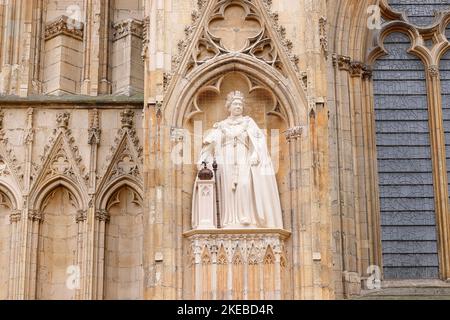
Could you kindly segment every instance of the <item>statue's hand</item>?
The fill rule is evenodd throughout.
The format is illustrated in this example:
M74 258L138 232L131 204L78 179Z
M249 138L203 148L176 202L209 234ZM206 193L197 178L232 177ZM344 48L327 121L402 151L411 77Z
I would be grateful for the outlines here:
M251 156L250 161L250 165L253 166L257 166L261 163L260 162L259 158L257 154L255 154Z

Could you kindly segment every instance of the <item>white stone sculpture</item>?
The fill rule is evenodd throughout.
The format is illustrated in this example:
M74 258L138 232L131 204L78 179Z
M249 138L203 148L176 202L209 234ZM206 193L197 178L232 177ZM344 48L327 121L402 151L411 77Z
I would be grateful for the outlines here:
M218 165L216 186L219 200L220 226L225 229L257 229L262 228L283 229L281 205L274 169L268 150L266 137L252 118L243 115L245 98L241 92L235 91L228 95L226 106L230 114L229 118L214 125L213 129L208 133L205 139L198 164L200 169L204 161L210 168L215 161ZM197 179L193 199L193 228L198 229L201 225L200 217L204 217L205 213L198 212L203 206L199 204L198 187L199 179ZM215 217L216 212L208 212L210 216Z

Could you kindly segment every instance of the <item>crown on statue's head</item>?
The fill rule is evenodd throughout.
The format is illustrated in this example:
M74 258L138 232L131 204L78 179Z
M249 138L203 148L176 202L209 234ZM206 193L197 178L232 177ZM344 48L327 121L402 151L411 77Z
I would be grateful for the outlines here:
M245 98L243 93L239 91L233 91L228 94L227 99L226 107L229 108L234 100L241 100L243 104L245 102Z

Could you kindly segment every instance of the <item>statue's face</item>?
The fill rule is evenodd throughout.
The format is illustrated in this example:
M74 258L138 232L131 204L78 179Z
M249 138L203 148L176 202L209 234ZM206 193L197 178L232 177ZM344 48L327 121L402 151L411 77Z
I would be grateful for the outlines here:
M244 106L242 100L238 99L234 99L234 100L230 106L229 110L231 115L237 117L235 116L239 116L243 115Z

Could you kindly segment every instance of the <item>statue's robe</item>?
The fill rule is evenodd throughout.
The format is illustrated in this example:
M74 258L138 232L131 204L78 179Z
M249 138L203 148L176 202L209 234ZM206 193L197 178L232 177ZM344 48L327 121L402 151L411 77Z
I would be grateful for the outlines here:
M273 164L268 151L266 136L259 128L253 119L249 117L244 117L236 122L228 119L216 124L206 136L200 158L199 163L206 162L210 168L215 159L218 164L218 188L220 207L220 212L222 227L230 229L249 228L268 228L283 229L281 204ZM198 225L198 205L197 188L194 187L192 224L195 229ZM211 213L215 218L216 213ZM252 165L252 161L258 164Z

